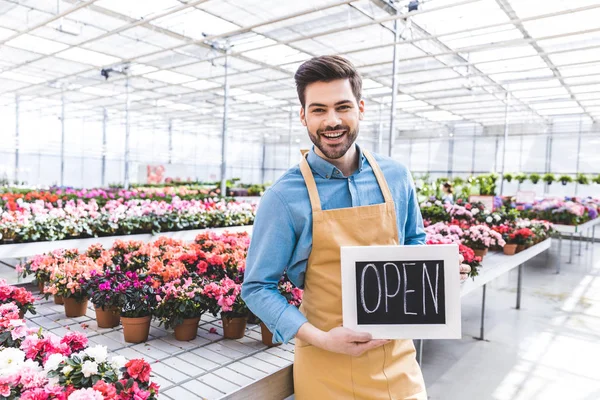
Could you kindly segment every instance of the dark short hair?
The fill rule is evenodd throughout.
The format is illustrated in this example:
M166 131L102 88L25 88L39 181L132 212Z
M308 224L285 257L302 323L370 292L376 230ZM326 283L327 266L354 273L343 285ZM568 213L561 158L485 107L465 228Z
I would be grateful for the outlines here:
M310 84L317 82L329 82L340 79L349 79L353 93L357 101L360 101L362 96L362 78L350 61L340 56L319 56L311 59L305 62L300 66L295 74L295 81L299 99L303 107L305 107L305 97L306 87Z

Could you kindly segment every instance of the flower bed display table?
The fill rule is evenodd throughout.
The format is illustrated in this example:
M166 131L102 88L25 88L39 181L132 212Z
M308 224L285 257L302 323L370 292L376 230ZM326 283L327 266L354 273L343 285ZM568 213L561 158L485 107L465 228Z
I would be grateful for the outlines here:
M162 232L155 235L151 234L143 234L112 236L78 239L24 243L10 244L6 244L0 245L0 259L23 258L45 253L58 249L77 249L84 252L90 246L98 243L110 248L116 240L137 240L145 242L149 242L155 240L159 237L167 237L187 241L191 241L200 233L208 231L223 232L221 231L238 232L251 232L252 225L246 225L244 226L234 226L228 227L166 232Z
M559 232L559 262L557 268L557 273L560 273L560 258L562 247L562 236L566 235L570 237L569 264L572 262L573 252L573 240L575 235L579 234L579 248L578 255L581 256L582 243L584 232L586 237L591 239L586 240L586 250L589 246L589 242L594 242L595 238L595 226L600 224L600 217L599 217L580 225L566 225L554 224L553 226L556 231ZM589 234L590 228L592 232L591 238Z

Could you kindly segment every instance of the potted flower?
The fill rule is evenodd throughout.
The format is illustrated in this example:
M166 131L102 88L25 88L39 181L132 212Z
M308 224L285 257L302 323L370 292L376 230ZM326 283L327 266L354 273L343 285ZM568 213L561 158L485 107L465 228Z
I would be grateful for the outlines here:
M541 178L541 176L540 175L536 173L533 173L529 175L529 179L533 184L537 184Z
M517 251L517 247L518 245L511 236L514 231L514 229L509 227L506 228L508 228L505 233L504 231L503 234L503 239L504 237L506 243L503 249L504 254L510 256L514 255Z
M459 254L461 258L462 258L460 262L464 264L467 264L472 268L468 276L473 278L478 275L479 269L481 267L481 263L482 257L476 256L474 252L471 248L466 246L462 244L459 244Z
M520 184L521 184L527 179L527 175L524 173L522 172L518 172L520 173L515 174L514 179Z
M87 292L82 288L81 283L87 280L91 277L92 271L99 272L99 266L91 259L85 257L81 257L76 259L66 259L56 265L51 272L50 279L46 293L63 296L64 301L65 311L66 317L79 317L85 315L88 301Z
M180 341L188 341L196 338L200 318L206 309L206 302L202 285L194 281L190 278L165 283L159 290L156 299L158 303L153 314L158 318L160 324L164 324L166 328L174 328L175 338Z
M488 249L495 246L503 247L506 244L501 235L485 225L475 225L465 230L462 243L474 250L476 256L483 258L487 253Z
M131 271L126 272L126 279L123 283L123 305L121 311L121 320L125 341L131 343L141 343L148 339L151 320L153 311L157 302L152 278L148 276Z
M19 315L22 320L26 312L30 312L32 314L36 314L34 303L35 301L33 294L23 287L19 287L8 285L4 279L0 279L0 304L13 303L19 308Z
M533 241L534 234L531 229L527 228L521 228L516 230L509 235L509 239L511 243L516 244L517 246L516 253L520 252L525 249L527 245L530 245Z
M211 282L204 287L204 291L207 301L208 310L215 316L220 312L223 325L224 337L231 339L238 339L244 336L247 320L247 316L249 311L245 303L240 296L241 288L241 284L236 283L227 276L220 281L216 282Z
M503 179L508 182L510 183L514 178L514 175L511 173L508 172L503 174Z
M278 287L279 291L288 302L291 305L298 307L301 305L303 294L303 290L295 286L289 279L285 273L280 280ZM260 323L262 339L262 343L269 347L279 346L282 343L277 343L273 342L273 334L262 320Z
M563 184L561 185L566 185L569 183L573 182L573 178L571 176L567 175L562 175L557 179Z
M581 185L588 185L590 182L588 176L582 173L578 173L576 176L576 182Z
M110 267L101 272L93 271L90 278L82 282L82 286L94 306L96 315L96 320L99 328L112 328L118 326L120 322L120 312L124 302L124 292L125 288L123 284L126 279L126 275L121 271L120 267Z
M549 185L551 185L556 179L554 174L550 173L545 173L542 179L542 180Z

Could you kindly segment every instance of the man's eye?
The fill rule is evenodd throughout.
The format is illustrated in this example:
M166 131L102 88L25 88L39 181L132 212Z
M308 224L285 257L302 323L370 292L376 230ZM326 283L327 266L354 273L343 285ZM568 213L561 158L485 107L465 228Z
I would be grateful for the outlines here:
M338 110L346 110L350 109L350 106L346 105L339 107Z
M313 109L313 113L320 112L324 112L324 109L318 108L317 109Z

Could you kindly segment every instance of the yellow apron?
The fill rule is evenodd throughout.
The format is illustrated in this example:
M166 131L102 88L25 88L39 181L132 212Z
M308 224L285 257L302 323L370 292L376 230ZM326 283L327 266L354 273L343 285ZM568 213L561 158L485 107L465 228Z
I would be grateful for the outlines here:
M370 153L363 151L374 172L386 203L373 205L329 210L322 210L315 180L306 158L302 157L300 168L308 189L313 215L313 244L306 271L304 295L301 310L311 324L326 332L342 325L342 304L340 254L340 246L395 245L399 244L396 216L393 199L383 173ZM294 371L294 387L296 400L355 399L384 399L427 400L426 389L420 368L416 360L416 353L412 340L397 340L356 357L329 352L313 346L296 338Z

